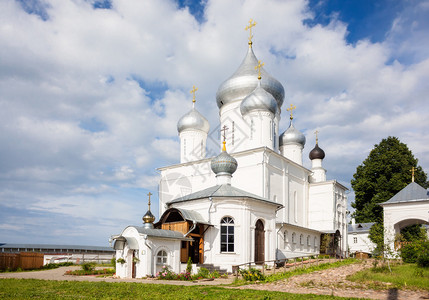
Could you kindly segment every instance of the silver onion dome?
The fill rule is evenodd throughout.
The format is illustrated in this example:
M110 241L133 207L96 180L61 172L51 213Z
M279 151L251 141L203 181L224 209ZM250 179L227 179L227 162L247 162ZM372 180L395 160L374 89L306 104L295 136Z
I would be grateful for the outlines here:
M211 168L212 170L216 175L221 174L228 174L232 175L236 170L238 165L236 159L229 155L226 151L222 151L219 155L212 159L211 164Z
M189 112L184 115L178 122L177 127L177 129L179 133L187 129L194 129L204 131L202 132L208 133L210 128L208 120L199 112L194 108L192 108Z
M310 160L317 159L323 159L325 158L325 154L324 150L319 147L317 143L316 143L315 147L310 151L309 156Z
M256 89L241 102L240 109L242 115L244 116L252 111L266 111L276 114L278 108L277 103L272 95L266 91L261 87L260 80Z
M281 146L291 144L300 144L304 147L306 140L305 136L298 130L293 126L292 120L291 120L289 128L283 133L280 135L280 139L279 144Z
M243 61L235 73L228 79L222 83L218 89L216 96L217 105L220 109L225 104L233 102L242 99L251 93L257 87L258 83L255 68L258 64L258 61L253 52L252 47L249 47L247 54ZM262 68L261 69L262 81L261 86L274 97L277 102L279 108L282 106L285 92L281 83L270 75Z

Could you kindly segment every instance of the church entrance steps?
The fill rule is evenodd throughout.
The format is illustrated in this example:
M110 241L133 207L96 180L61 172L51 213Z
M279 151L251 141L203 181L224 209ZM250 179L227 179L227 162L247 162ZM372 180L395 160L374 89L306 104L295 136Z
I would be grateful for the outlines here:
M206 268L211 273L215 271L222 275L228 273L226 269L222 269L218 266L214 266L213 264L197 264L197 268Z

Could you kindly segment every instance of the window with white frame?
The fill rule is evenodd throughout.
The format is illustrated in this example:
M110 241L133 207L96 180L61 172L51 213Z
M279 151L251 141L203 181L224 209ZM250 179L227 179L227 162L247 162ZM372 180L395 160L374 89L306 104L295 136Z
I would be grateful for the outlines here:
M304 238L303 234L300 234L300 244L303 245L304 243L303 236Z
M168 259L167 252L164 250L160 250L157 254L157 264L167 264L167 257Z
M230 217L223 217L221 221L221 252L234 252L234 220Z
M314 237L314 249L317 250L317 237Z
M355 245L358 241L357 237L353 237L353 243L355 243Z
M310 235L308 235L307 238L307 245L310 246L311 244Z
M294 243L295 245L296 241L296 234L294 231L292 234L292 243Z

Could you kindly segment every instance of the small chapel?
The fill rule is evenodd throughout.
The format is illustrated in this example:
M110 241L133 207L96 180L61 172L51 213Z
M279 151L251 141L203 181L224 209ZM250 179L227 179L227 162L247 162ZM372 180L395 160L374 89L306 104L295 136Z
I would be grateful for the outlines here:
M143 216L143 226L129 226L112 238L117 260L117 277L135 277L154 276L166 265L177 274L185 269L189 258L194 265L209 264L231 272L234 266L248 264L256 266L269 265L281 259L315 255L322 253L345 256L347 248L347 188L335 180L327 180L323 163L326 154L319 145L317 133L314 146L309 155L311 170L303 166L303 151L307 138L293 123L295 106L291 103L286 110L290 125L281 134L280 122L285 94L284 86L263 68L264 64L254 55L251 28L257 24L252 19L246 28L249 32L248 46L244 59L235 72L219 86L216 96L221 134L219 154L213 157L206 157L206 143L210 128L209 122L196 108L196 87L191 92L193 96L191 110L178 120L177 127L180 143L180 163L159 168L160 178L158 195L160 217L157 223L150 209L150 193L148 212Z

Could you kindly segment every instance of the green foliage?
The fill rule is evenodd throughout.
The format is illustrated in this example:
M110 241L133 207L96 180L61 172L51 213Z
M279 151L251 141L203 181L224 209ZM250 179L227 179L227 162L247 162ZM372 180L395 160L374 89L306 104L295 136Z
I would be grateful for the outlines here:
M399 239L399 241L404 242L408 242L423 241L428 239L426 233L426 231L421 224L414 224L401 229Z
M116 273L115 269L109 268L108 269L104 269L94 270L96 269L90 270L73 270L75 271L70 270L66 272L65 271L65 275L73 275L77 276L92 275L112 275Z
M81 266L83 271L93 271L95 268L96 263L92 262L86 262L88 263L83 263Z
M422 251L418 256L416 261L418 266L424 268L429 268L429 247L427 247L422 250Z
M400 142L398 138L394 137L388 137L375 146L363 163L358 166L351 182L352 187L355 192L355 202L351 204L355 211L353 214L357 222L377 222L383 218L382 207L377 205L388 200L411 182L411 168L415 166L415 182L426 188L428 188L427 175L420 166L417 166L418 161L409 149L406 144Z
M263 281L265 278L260 269L250 268L248 269L242 269L240 270L240 274L243 278L244 280L249 281Z
M429 241L419 241L417 242L411 242L408 244L402 245L401 249L400 250L400 255L402 259L405 263L416 263L419 256L420 255L425 255L429 250ZM421 259L424 261L424 258Z
M121 258L119 258L115 261L118 263L124 264L126 262L125 259Z
M200 268L199 269L197 275L199 277L205 278L209 278L210 272L209 270L203 267L202 267Z
M373 252L374 257L375 256L383 256L384 250L385 252L384 235L384 229L383 222L381 221L379 222L374 224L370 229L369 234L369 238L376 246L376 247Z
M191 273L192 273L192 262L191 257L189 257L187 263L187 265L186 272Z

